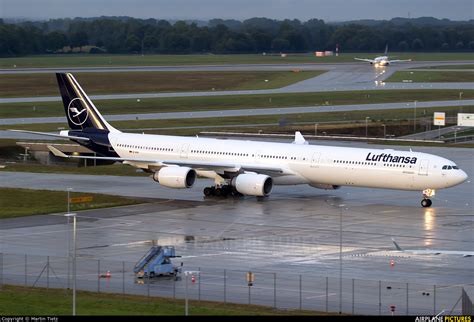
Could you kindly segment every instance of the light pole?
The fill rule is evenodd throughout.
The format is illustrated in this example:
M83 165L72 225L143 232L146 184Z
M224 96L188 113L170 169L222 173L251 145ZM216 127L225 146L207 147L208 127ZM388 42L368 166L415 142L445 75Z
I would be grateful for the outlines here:
M365 117L365 136L368 137L368 119L370 119L370 117Z
M67 289L71 288L70 287L70 238L70 216L67 216L67 275ZM69 187L68 189L67 187L67 214L71 213L70 212L70 191L73 189Z
M460 109L460 113L462 113L462 107L461 103L463 92L459 92L459 99Z
M185 316L188 316L188 275L199 275L197 274L201 272L199 271L186 271L184 272L185 276Z
M386 137L386 126L387 125L383 124L382 125L384 129L384 140Z
M415 99L414 104L414 116L413 129L413 133L416 133L416 112L417 102Z
M317 131L318 125L316 122L315 127L315 136L317 136Z
M74 213L68 213L64 215L69 218L69 217L73 217L73 246L74 250L73 255L73 298L72 311L73 309L72 315L75 316L76 314L76 214Z
M339 207L340 212L339 233L339 242L340 246L339 253L339 314L342 314L342 217L343 207L345 207L345 204L341 204L337 205L336 204L332 204L330 205Z
M340 297L340 301L339 314L342 314L342 215L343 207L345 206L344 204L340 204L339 206L340 210L340 233L339 231L340 239L340 244L339 259L340 265L339 270L340 288L339 293Z
M69 187L68 189L67 187L67 213L70 213L70 191L73 189ZM69 217L68 219L68 224L69 222Z

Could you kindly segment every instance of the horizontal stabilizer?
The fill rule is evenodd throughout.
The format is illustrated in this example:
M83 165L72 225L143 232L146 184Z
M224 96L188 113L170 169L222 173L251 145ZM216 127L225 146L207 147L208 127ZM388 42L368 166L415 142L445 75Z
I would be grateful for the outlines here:
M39 135L55 137L67 139L80 140L85 141L89 141L89 138L83 137L73 136L58 134L41 132L22 130L6 130L8 131L15 132L32 134Z

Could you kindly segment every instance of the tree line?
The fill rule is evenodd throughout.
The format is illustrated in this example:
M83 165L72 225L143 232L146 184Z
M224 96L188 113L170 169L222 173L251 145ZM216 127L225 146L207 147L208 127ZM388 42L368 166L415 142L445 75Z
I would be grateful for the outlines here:
M410 19L398 18L387 21L356 21L344 23L326 23L318 18L302 22L298 20L276 20L264 18L254 18L243 21L214 19L207 22L191 21L171 21L152 19L138 19L127 17L102 17L97 18L54 19L47 21L28 21L17 23L8 23L0 19L0 56L4 57L35 54L56 53L67 47L73 48L91 46L91 53L151 53L174 54L201 53L257 53L304 52L320 50L335 50L336 44L342 52L358 51L371 52L383 52L387 43L390 51L474 51L474 21L450 21L445 19L425 18Z

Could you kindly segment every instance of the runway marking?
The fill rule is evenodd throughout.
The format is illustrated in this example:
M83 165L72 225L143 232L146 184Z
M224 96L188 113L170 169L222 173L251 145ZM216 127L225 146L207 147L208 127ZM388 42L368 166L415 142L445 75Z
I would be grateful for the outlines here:
M305 297L305 299L313 299L326 297L326 294L320 294L322 295L317 295L313 296ZM328 297L337 295L337 293L328 293Z
M142 245L150 243L150 240L143 240L145 241L140 241L125 243L114 244L108 245L109 247L124 246L125 246Z
M67 233L69 230L72 234L72 229L66 229L62 230L56 230L44 232L32 233L28 233L28 236L42 235L56 233ZM109 225L97 227L81 228L77 228L77 231L93 230L102 229L106 228L124 226L119 224L115 224L113 225ZM23 234L15 235L4 235L0 237L0 239L15 237L25 237L25 236L24 232ZM52 224L55 225L68 225L66 224ZM27 227L21 227L23 228L17 228L19 229L23 229ZM30 228L32 227L28 227L26 228Z
M95 217L80 215L76 215L77 218L94 219L97 221L100 221L105 220L103 221L109 220L134 223L140 224L144 222L142 221L130 219L123 219L123 217L136 215L134 214L124 214L126 215L116 217L114 218L107 218ZM52 216L64 217L64 215L62 214L48 214ZM107 208L105 209L109 209L111 208Z
M231 252L227 251L225 252L217 253L213 254L209 254L195 255L182 256L181 258L191 258L206 257L215 256L224 255L233 254L242 255L246 255L249 253L243 252Z

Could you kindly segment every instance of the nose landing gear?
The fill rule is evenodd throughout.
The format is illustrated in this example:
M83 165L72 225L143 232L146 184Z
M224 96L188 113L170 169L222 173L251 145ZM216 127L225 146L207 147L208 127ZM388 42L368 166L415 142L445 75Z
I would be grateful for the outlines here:
M426 199L428 198L424 199L421 202L422 207L429 207L433 204L432 203L431 199Z
M422 207L427 208L425 207L429 207L432 205L432 201L431 201L430 197L433 197L435 194L435 190L433 189L427 189L423 190L423 199L421 202Z

